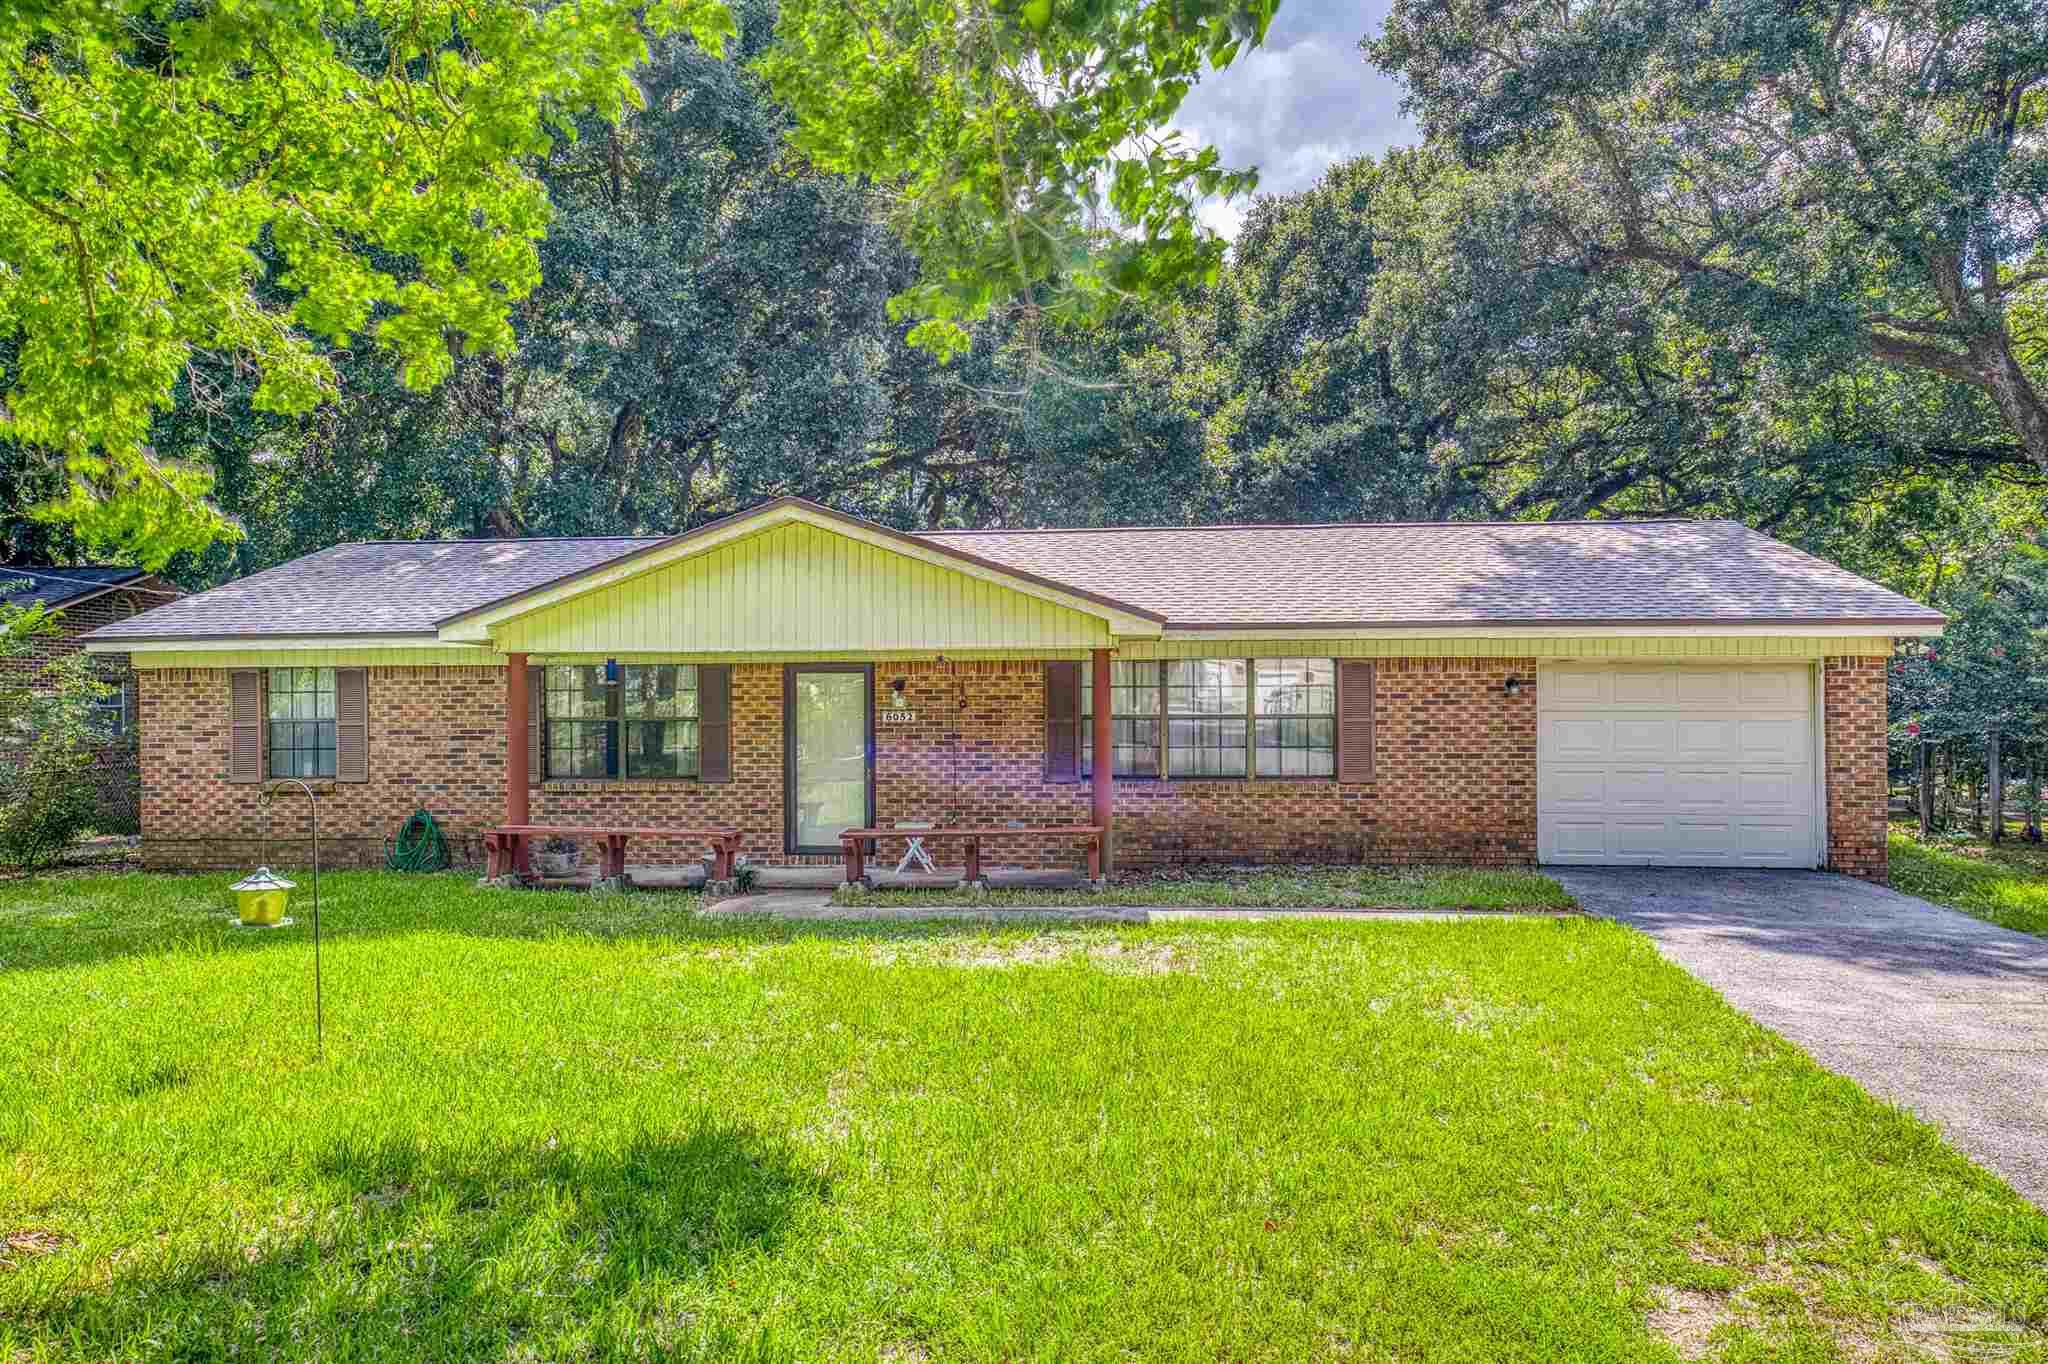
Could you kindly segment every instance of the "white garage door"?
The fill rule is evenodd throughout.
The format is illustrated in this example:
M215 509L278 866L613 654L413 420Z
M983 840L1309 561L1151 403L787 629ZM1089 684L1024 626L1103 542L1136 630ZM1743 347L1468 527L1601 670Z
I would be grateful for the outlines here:
M1811 673L1806 665L1720 667L1559 665L1538 671L1538 830L1542 861L1554 863L1699 866L1813 867L1819 859Z

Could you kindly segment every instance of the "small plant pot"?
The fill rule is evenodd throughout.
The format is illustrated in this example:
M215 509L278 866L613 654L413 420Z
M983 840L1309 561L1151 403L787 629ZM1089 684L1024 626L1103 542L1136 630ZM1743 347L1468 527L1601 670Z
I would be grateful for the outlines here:
M534 852L530 857L535 874L547 878L561 878L574 875L580 864L580 856L576 851L566 852Z

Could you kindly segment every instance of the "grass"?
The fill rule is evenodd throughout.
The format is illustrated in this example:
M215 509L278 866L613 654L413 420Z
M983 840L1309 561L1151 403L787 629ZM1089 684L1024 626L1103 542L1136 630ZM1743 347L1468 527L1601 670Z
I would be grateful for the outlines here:
M464 879L359 873L325 883L327 1061L310 1057L307 935L226 928L221 877L75 876L0 885L0 1359L959 1360L1670 1360L1681 1345L1732 1360L2048 1358L2048 1220L1905 1113L1879 1104L1729 1008L1629 929L1593 918L1080 926L739 921L690 915L688 899L480 891Z
M1396 869L1333 868L1223 869L1190 873L1150 873L1113 882L1103 889L993 889L982 903L996 907L1151 906L1536 910L1570 910L1576 904L1556 881L1533 871L1448 868ZM944 892L913 890L838 891L834 903L862 906L911 906L936 903Z
M2014 835L1994 846L1980 837L1923 843L1915 836L1894 830L1888 839L1890 882L1895 889L1961 910L2006 928L2048 937L2048 844L2034 845Z

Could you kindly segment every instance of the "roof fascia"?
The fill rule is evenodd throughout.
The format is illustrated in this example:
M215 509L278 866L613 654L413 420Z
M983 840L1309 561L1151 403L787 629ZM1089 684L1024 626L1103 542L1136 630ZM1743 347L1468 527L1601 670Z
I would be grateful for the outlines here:
M1222 627L1169 625L1159 637L1168 641L1210 641L1257 640L1289 635L1331 639L1396 639L1487 638L1542 639L1605 636L1658 638L1713 637L1790 637L1813 638L1888 636L1899 637L1940 637L1946 621L1888 619L1811 621L1781 620L1734 623L1717 621L1652 623L1587 621L1526 624L1475 622L1456 624L1392 624L1367 627L1351 624L1296 623Z

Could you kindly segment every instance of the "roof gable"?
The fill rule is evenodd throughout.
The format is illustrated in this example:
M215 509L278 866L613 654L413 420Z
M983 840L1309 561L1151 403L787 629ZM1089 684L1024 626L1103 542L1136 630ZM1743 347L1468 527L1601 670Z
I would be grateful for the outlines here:
M510 638L499 629L508 622L584 597L606 592L690 559L710 555L789 526L805 526L831 537L833 543L849 541L869 546L891 561L917 563L949 573L934 582L968 578L1103 621L1114 634L1156 635L1160 618L1103 592L1076 588L1051 576L1017 568L792 497L779 500L640 548L617 559L442 621L441 638L456 642L483 642Z
M1110 645L1113 637L1102 612L1089 613L994 579L967 573L959 563L921 558L829 526L798 518L718 543L608 584L578 590L487 626L491 647L502 652L541 655L736 655L867 657L907 654L1082 650Z

